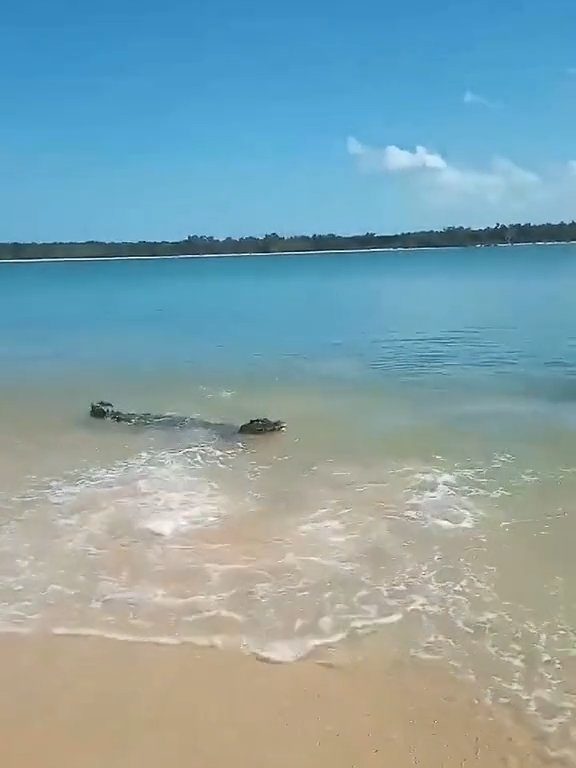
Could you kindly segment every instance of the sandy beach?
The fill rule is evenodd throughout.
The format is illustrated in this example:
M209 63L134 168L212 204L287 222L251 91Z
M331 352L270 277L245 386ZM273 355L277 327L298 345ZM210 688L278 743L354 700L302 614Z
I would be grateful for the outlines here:
M4 636L0 642L0 762L3 768L143 768L160 766L207 768L286 768L290 767L361 768L372 766L436 768L486 767L533 768L546 764L538 758L538 742L504 711L488 709L476 701L473 691L433 664L370 651L347 660L336 658L326 665L309 661L286 665L266 664L241 654L185 646L163 647L95 639L31 636Z

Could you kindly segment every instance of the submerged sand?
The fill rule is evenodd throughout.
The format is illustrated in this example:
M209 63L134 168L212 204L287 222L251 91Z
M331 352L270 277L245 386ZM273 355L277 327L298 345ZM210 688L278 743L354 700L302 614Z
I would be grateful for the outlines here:
M358 654L358 658L335 658L329 664L309 661L283 665L266 664L243 654L187 646L157 646L88 638L25 636L4 636L0 641L0 763L3 768L144 768L162 766L194 768L363 768L371 766L405 768L534 768L547 764L540 755L538 739L504 710L489 709L475 698L475 691L435 664L380 651Z

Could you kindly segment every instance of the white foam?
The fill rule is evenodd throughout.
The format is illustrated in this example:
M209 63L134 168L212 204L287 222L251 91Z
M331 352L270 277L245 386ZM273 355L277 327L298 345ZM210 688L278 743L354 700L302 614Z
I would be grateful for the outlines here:
M180 521L178 520L162 518L152 518L141 525L141 527L150 531L150 532L159 536L168 537L172 535L180 526Z
M206 647L222 648L226 644L224 638L217 636L209 638L184 638L173 635L138 635L130 633L98 630L93 628L73 627L58 626L51 629L51 634L57 636L82 637L89 637L126 642L144 644L177 646L184 644L191 644Z
M407 494L406 502L408 515L413 519L445 530L470 529L475 527L479 516L479 512L468 498L459 490L457 477L453 474L437 470L417 473Z
M272 641L260 644L256 641L245 641L244 648L258 658L272 663L291 663L306 658L319 648L336 645L346 638L347 632L340 632L329 636L318 638L294 638L287 640Z
M0 618L15 631L51 630L56 634L85 635L132 642L239 648L268 661L290 663L355 635L381 629L384 633L406 618L402 634L415 654L444 661L492 691L492 698L522 705L546 730L566 722L559 654L570 647L572 635L544 636L516 606L504 606L496 591L496 575L484 561L483 516L514 485L506 481L514 460L499 456L491 465L451 465L439 458L434 466L352 467L317 458L304 469L287 456L257 461L236 445L225 450L211 444L171 451L150 451L108 468L77 475L47 486L35 485L22 500L22 516L0 532L0 551L8 554L0 570ZM29 538L39 520L42 526L36 543ZM529 648L530 668L522 659L522 649ZM547 700L536 694L538 690L557 693ZM483 668L499 673L482 678ZM514 477L526 487L519 468Z

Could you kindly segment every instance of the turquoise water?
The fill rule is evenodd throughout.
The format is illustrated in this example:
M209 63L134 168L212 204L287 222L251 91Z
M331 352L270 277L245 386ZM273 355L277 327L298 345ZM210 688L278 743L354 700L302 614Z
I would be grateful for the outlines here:
M2 265L2 364L9 371L88 368L135 366L145 370L162 364L203 370L279 371L298 376L302 371L322 373L322 364L343 366L337 373L373 378L435 377L473 373L553 375L573 374L576 360L573 290L575 274L573 246L467 250L433 252L232 259Z
M0 622L3 630L99 634L140 641L190 642L239 647L270 659L290 661L372 631L416 654L437 659L477 684L484 698L521 708L543 732L551 751L571 750L575 740L576 567L572 553L576 534L576 248L570 245L462 250L211 259L21 264L0 264L0 483ZM90 401L104 397L124 409L170 412L235 423L260 414L288 421L286 434L256 439L224 441L208 429L145 429L92 421L85 414Z

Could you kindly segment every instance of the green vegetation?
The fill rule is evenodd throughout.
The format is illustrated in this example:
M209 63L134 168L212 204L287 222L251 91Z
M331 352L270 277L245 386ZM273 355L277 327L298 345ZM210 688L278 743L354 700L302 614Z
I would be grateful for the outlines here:
M191 236L182 241L144 242L122 242L114 243L93 241L78 243L0 243L0 260L20 259L166 256L208 254L212 255L249 253L264 254L280 252L354 250L386 248L461 247L519 243L576 242L576 222L567 223L498 225L483 229L472 229L461 227L452 227L439 231L424 231L391 235L380 235L373 233L349 236L330 234L320 235L283 237L274 233L260 237L227 238L221 239L205 236Z

